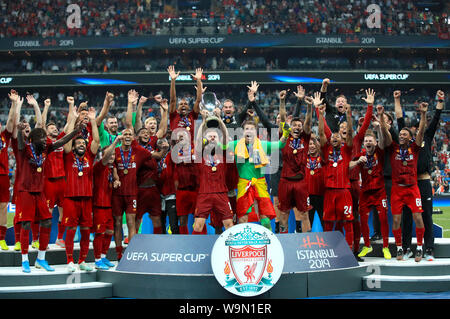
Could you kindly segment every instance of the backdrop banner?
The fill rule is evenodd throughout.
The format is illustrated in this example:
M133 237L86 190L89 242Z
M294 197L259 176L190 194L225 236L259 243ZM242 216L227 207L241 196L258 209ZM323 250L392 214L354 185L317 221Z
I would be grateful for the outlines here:
M138 234L133 237L116 269L118 271L154 274L180 274L203 275L212 275L211 260L211 251L219 235L168 235ZM310 272L358 267L358 263L341 233L336 232L297 233L276 235L281 243L284 253L284 273Z

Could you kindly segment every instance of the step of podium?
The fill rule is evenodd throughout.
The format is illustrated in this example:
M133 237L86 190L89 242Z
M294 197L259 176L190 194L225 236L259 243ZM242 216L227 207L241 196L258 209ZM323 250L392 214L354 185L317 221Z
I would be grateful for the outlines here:
M363 283L363 290L370 291L401 292L441 292L450 290L450 258L438 258L432 261L423 260L419 262L415 262L413 258L405 261L398 261L394 258L390 260L384 260L383 258L367 257L364 262L359 264L367 266L367 275L362 277Z
M3 299L17 299L15 298L24 299L91 299L112 298L112 283L96 282L86 282L88 283L64 284L48 285L26 286L22 286L0 287L0 298Z
M0 274L0 299L5 298L84 298L82 299L108 298L112 297L112 284L97 281L97 272L94 263L88 263L94 270L90 272L77 270L74 272L67 271L67 265L54 265L55 271L49 272L42 269L38 269L31 265L31 273L23 273L21 267L2 267ZM110 271L115 270L114 266Z
M14 251L10 245L10 249L6 251L0 250L0 267L21 267L22 260L20 251ZM48 249L46 252L46 259L50 265L66 264L67 261L66 256L65 248L62 248L54 244L50 244ZM111 242L110 248L107 255L107 258L112 261L117 261L117 255L115 249L115 243ZM30 265L34 264L37 256L38 250L31 247L31 244L28 252L29 256ZM91 241L88 254L85 262L94 262L94 257L92 243ZM75 262L77 261L79 256L79 249L80 251L79 243L75 243L73 253Z

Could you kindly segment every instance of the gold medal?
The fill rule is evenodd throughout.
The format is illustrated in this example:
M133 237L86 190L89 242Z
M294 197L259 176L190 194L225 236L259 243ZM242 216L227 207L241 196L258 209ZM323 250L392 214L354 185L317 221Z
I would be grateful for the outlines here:
M338 163L337 165L337 162L334 162L333 165L333 167L337 167Z
M403 161L403 166L407 166L408 162L407 164L407 161Z
M126 176L128 173L128 169L124 169L123 172Z
M185 130L190 131L190 127L189 126L185 128L187 129Z
M83 172L81 171L79 172L78 173L79 178L80 177L83 176Z
M313 175L315 174L314 170L310 170L310 174Z
M297 154L298 150L297 152L297 149L294 149L293 152L293 154Z
M38 173L41 173L42 171L42 167L37 167L37 169L36 169Z
M372 174L372 170L370 168L368 171L368 174Z
M213 166L212 169L212 170L214 173L217 169L217 167Z

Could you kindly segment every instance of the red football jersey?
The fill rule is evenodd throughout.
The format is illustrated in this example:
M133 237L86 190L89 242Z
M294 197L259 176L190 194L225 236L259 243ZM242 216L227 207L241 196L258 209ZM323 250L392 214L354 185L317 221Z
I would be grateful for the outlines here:
M349 164L351 160L352 148L345 144L335 151L331 145L327 142L322 148L322 153L323 155L322 162L324 166L324 180L326 188L350 188L349 169Z
M158 163L158 187L162 195L166 196L171 194L175 194L174 175L174 164L171 159L171 153L169 152L164 159L161 159Z
M148 143L144 145L139 143L139 145L140 145L149 151L152 152L155 150L157 150L157 143L158 139L156 135L152 136L150 136Z
M202 163L197 163L199 189L198 193L218 193L229 192L226 184L226 178L227 166L225 162L225 152L223 152L222 156L208 156L202 159Z
M156 161L151 156L151 152L140 146L136 140L133 140L129 151L122 151L122 147L115 148L115 163L121 184L119 188L113 190L113 195L127 195L136 196L138 192L138 182L137 178L138 172L144 165L153 170L156 171ZM123 159L122 157L122 153L123 152Z
M306 181L308 185L308 191L310 195L324 195L324 189L323 168L320 156L312 157L308 155L307 158L305 170L306 177ZM313 172L311 175L311 170Z
M56 178L63 177L65 176L64 161L63 157L64 149L65 148L61 147L57 149L56 149L51 153L48 156L46 161L45 162L45 166L46 178ZM57 139L63 138L62 137L66 134L63 133L59 134L59 135ZM48 139L53 143L57 140L53 141L49 138Z
M197 167L195 163L179 163L175 165L174 176L174 180L178 182L178 189L189 190L196 190L198 187L198 174Z
M305 134L303 131L298 139L294 139L292 136L288 138L285 146L282 150L282 156L283 164L281 173L281 177L294 177L298 175L302 175L305 176L305 172L306 160L308 155L309 147L310 134Z
M1 132L0 137L0 175L8 175L9 173L8 148L10 144L12 134L5 129Z
M367 156L367 163L361 163L356 167L359 167L361 172L362 185L361 189L363 192L366 191L377 190L385 187L384 180L383 170L384 164L384 151L377 146L372 156L368 155L365 150L356 156L355 159L361 156Z
M93 205L97 207L111 207L111 201L113 185L113 178L112 167L108 164L104 165L101 160L94 164L93 173L93 187L95 196L93 196Z
M392 144L389 148L390 154L390 158L392 170L392 182L398 185L417 185L417 166L418 156L420 148L415 142L411 143L408 148L404 150L400 149L399 144L392 140Z
M170 126L170 128L172 132L176 130L178 128L185 128L188 132L190 135L191 143L193 146L194 140L194 128L195 122L198 118L199 114L193 111L192 111L182 118L178 112L174 112L169 114Z
M22 150L17 150L16 165L20 165L19 169L20 171L20 176L17 191L36 192L42 192L44 187L45 173L45 162L50 151L51 144L53 143L48 139L44 150L40 156L34 156L33 151L32 144L25 144L24 149Z
M90 145L89 143L85 153L80 159L73 151L64 154L64 163L66 179L65 197L89 197L93 196L93 166L96 155L91 152ZM82 174L80 177L80 170L81 169Z

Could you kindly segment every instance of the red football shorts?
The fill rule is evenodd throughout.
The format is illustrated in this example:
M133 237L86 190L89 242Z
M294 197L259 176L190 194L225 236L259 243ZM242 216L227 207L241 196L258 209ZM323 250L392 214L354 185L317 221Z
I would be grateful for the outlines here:
M208 194L204 193L198 194L197 199L196 208L194 218L203 218L207 219L211 212L211 224L215 227L222 226L222 220L233 219L233 213L231 205L227 193L212 193Z
M93 209L93 223L92 232L97 233L103 233L107 230L113 230L114 228L112 209L111 207L100 207L94 206Z
M352 206L352 198L351 193L349 189L340 189L326 188L324 195L324 200L323 221L353 221Z
M198 192L194 191L184 190L177 190L176 193L176 201L177 215L180 216L192 214L194 214L195 211Z
M16 203L16 222L23 222L30 221L30 222L43 220L52 218L52 216L47 205L46 199L43 192L37 193L33 193L22 191L17 192Z
M412 213L419 213L423 212L422 208L421 197L419 189L417 185L407 186L400 186L393 184L391 191L391 211L393 215L398 215L402 214L403 205L410 208Z
M92 197L65 197L63 204L63 215L62 224L67 227L78 227L76 226L85 227L92 227L93 220Z
M136 196L130 195L113 195L111 200L112 206L112 210L113 216L122 216L125 211L125 214L136 214L137 212L137 201Z
M46 179L44 185L44 192L49 208L53 209L53 208L56 204L58 207L62 207L64 200L65 183L65 179L63 178L60 178L56 179Z
M279 203L278 207L281 211L285 212L289 212L293 207L297 208L301 212L309 211L312 208L309 204L309 199L308 186L305 179L299 180L290 180L285 178L281 178L279 183L278 192L278 197Z
M0 175L0 201L1 203L5 203L9 202L10 198L10 190L9 192L10 183L9 176L7 175Z
M359 203L359 214L370 214L372 207L375 207L378 212L382 212L387 213L387 198L385 188L379 188L381 189L363 192L361 193Z
M161 197L158 189L155 185L154 187L142 188L138 188L137 205L137 213L136 218L141 218L145 213L149 213L149 215L154 216L161 216L162 212L161 205Z

